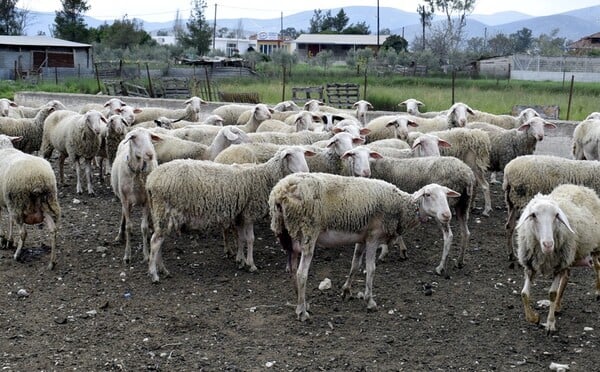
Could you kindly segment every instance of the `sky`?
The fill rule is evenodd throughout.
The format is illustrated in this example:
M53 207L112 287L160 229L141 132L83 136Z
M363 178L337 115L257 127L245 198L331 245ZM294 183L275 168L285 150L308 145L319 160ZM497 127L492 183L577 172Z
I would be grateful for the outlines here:
M208 6L206 16L208 20L215 18L215 10L217 19L232 18L255 18L270 19L289 15L308 10L338 8L359 5L389 7L411 12L415 12L419 4L423 4L423 0L373 0L369 1L337 0L300 0L264 0L258 1L238 0L220 1L205 1ZM91 9L84 14L102 20L111 20L124 18L139 18L148 22L161 22L175 19L178 11L181 18L185 19L189 17L192 6L190 0L86 0ZM490 14L506 11L516 11L534 16L543 16L598 5L598 0L477 0L473 14ZM31 11L52 12L62 9L61 0L19 0L17 6Z

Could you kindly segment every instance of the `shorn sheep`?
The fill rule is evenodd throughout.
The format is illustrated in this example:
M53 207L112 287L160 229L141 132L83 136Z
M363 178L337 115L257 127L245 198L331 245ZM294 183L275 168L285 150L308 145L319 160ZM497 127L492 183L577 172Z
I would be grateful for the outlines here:
M131 250L130 237L132 228L131 217L133 206L139 206L142 211L142 217L141 226L144 261L148 259L149 234L149 207L145 184L147 177L157 166L156 153L152 141L161 141L159 137L144 128L137 128L128 133L119 146L111 171L111 186L114 193L121 202L121 218L119 231L115 240L120 241L125 240L124 262L129 263L131 256Z
M513 235L518 214L537 193L549 194L556 186L567 183L590 187L598 193L600 192L600 164L596 161L582 161L547 155L524 155L516 158L508 163L504 170L503 187L507 209L506 234L508 255L510 260L514 260Z
M596 274L596 297L600 292L600 263L598 259L600 252L600 199L594 190L587 187L569 184L558 185L549 195L537 194L525 207L517 225L518 259L524 270L524 284L521 295L527 321L538 324L540 315L534 311L531 305L530 290L535 274L552 275L553 280L549 290L550 306L545 328L548 333L556 331L555 311L560 311L563 294L568 282L571 266L593 266Z
M218 164L210 161L188 160L176 160L161 165L148 176L146 187L150 200L154 232L151 239L150 249L149 270L153 282L159 281L158 269L168 275L162 259L161 249L165 236L173 231L180 232L185 226L185 230L203 230L209 228L235 228L237 232L238 249L236 260L241 266L247 265L251 271L257 271L253 257L254 233L254 223L268 215L268 195L275 183L290 173L309 171L304 155L307 150L301 147L289 147L277 152L270 160L263 164L243 166ZM247 258L243 257L243 246L247 246Z
M519 156L533 154L535 150L537 143L543 141L545 134L545 129L555 129L556 125L545 120L539 117L533 117L521 125L517 128L509 129L505 129L488 123L480 122L475 122L467 124L467 128L475 128L483 130L489 135L491 143L490 158L489 166L488 170L492 172L491 180L495 183L495 173L503 171L505 166L511 160Z
M58 101L54 100L44 105L38 112L34 118L6 118L0 117L0 134L16 137L22 137L22 141L16 142L14 147L26 153L32 153L39 150L42 142L44 123L47 117L53 112L57 110L61 110L66 107Z
M92 183L92 174L91 163L93 158L98 154L100 147L100 134L107 122L106 118L99 112L95 110L91 110L84 114L71 113L65 114L61 114L66 110L62 110L53 113L48 117L44 124L43 136L40 151L44 158L49 158L55 149L59 154L59 174L61 183L64 183L64 161L68 156L75 168L77 181L76 190L79 195L83 192L81 181L80 159L83 159L84 163L87 185L88 195L94 195Z
M472 170L460 160L453 157L443 157L435 156L404 159L384 158L376 152L362 146L359 146L343 154L342 158L349 162L348 168L352 170L353 176L365 176L383 180L390 183L407 192L414 192L429 183L436 183L447 187L460 193L460 197L451 199L450 204L454 210L461 233L460 251L457 261L457 266L462 267L464 263L464 255L468 246L470 235L468 223L475 179ZM453 239L453 235L449 223L438 222L442 231L444 244L441 260L435 270L438 275L449 276L447 262ZM400 235L396 242L399 245L402 257L406 257L407 249ZM387 253L388 245L382 245L382 251L379 258L383 259ZM356 163L360 164L357 170L368 169L369 173L363 174L357 172Z
M600 153L599 149L600 145L600 113L598 118L590 114L590 116L576 126L573 132L572 147L572 154L575 160L600 160Z
M533 108L526 108L519 113L519 115L515 116L503 114L493 114L477 110L473 110L473 114L468 117L468 122L484 122L506 129L510 129L517 128L533 117L541 117Z
M21 139L0 134L0 210L8 213L8 235L2 234L2 238L9 248L12 244L12 233L15 226L19 229L19 237L13 259L18 260L23 248L27 234L25 225L39 224L43 222L49 234L51 249L50 261L48 265L48 269L53 269L56 263L56 242L59 219L61 213L58 199L56 179L52 168L48 161L39 157L24 153L19 150L13 148L12 143Z
M372 310L376 309L377 305L373 298L373 278L376 264L375 259L377 246L388 242L393 238L418 225L419 221L432 217L447 223L452 217L446 198L458 194L454 191L439 185L427 185L412 194L402 191L392 184L380 180L339 176L322 173L300 173L287 176L276 184L269 195L269 209L271 217L271 228L288 254L288 265L296 278L296 288L298 300L295 312L299 320L304 321L310 318L306 301L306 285L310 266L316 245L328 248L351 244L355 244L350 273L343 287L343 296L350 295L352 278L360 268L363 256L366 261L366 271L365 292L358 295L367 301L367 309Z

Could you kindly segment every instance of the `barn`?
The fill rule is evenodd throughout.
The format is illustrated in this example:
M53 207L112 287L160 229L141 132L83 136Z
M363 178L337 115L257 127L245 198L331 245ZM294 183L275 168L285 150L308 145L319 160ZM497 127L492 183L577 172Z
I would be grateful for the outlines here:
M80 43L44 36L14 36L0 35L0 79L22 79L34 76L36 77L53 74L57 72L63 76L93 73L93 66L92 45Z
M351 50L370 48L376 51L389 35L367 35L345 34L302 34L294 41L292 41L292 51L297 51L300 56L314 56L323 50L331 50L336 57L345 57L348 51Z

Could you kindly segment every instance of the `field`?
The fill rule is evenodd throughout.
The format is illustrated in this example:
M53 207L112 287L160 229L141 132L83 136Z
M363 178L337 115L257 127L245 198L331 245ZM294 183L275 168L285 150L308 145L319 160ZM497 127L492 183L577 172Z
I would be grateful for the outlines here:
M520 297L524 274L507 260L503 222L506 214L500 185L492 185L494 209L490 217L481 216L481 208L473 211L470 222L471 236L464 269L452 268L450 278L439 277L432 272L441 255L441 232L432 222L421 226L406 236L410 257L403 261L393 249L385 262L378 264L373 285L379 311L369 312L361 299L342 300L341 287L350 268L352 246L326 250L317 248L309 274L307 295L312 317L308 323L298 322L294 313L295 296L289 275L285 273L285 257L264 220L256 229L255 260L260 271L253 273L237 269L233 260L223 256L220 230L171 237L164 242L164 260L172 275L152 284L141 255L137 212L132 265L122 264L123 246L113 241L118 227L120 205L106 184L96 181L97 196L75 195L74 171L67 166L68 184L59 187L62 216L57 267L52 271L45 269L49 258L43 229L30 227L23 262L12 261L12 250L0 249L0 367L4 371L112 371L194 371L205 370L256 371L260 370L293 371L337 370L352 371L546 371L552 362L568 364L574 372L597 370L600 315L594 293L592 269L574 269L565 296L563 311L557 318L558 334L548 335L541 327L525 322ZM538 278L532 291L535 300L547 299L548 278ZM333 281L333 289L321 291L316 288L325 277ZM365 284L360 276L354 287L355 292ZM460 232L454 226L455 248ZM476 206L482 207L482 198L478 195ZM542 320L548 309L541 308ZM22 288L28 295L17 294Z

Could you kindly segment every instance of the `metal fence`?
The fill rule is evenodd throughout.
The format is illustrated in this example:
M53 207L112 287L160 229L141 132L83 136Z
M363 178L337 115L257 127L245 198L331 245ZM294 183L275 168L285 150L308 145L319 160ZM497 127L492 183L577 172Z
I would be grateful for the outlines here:
M600 82L600 58L594 57L575 57L569 56L551 57L528 55L514 55L512 58L511 73L510 75L511 79L529 80L545 80L560 81L573 75L577 81L594 82Z

